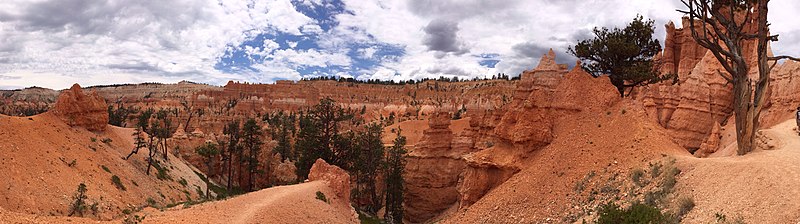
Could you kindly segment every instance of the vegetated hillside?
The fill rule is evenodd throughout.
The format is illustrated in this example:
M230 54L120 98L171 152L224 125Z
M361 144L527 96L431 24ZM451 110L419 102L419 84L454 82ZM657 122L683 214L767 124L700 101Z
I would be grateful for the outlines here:
M0 115L0 168L4 174L0 184L0 206L7 211L32 214L64 216L69 215L79 184L84 183L87 189L86 210L83 216L106 220L122 216L124 212L136 210L150 203L160 206L200 198L199 192L205 192L205 183L179 158L170 155L167 162L158 154L160 165L158 169L152 169L150 175L145 174L146 162L146 149L127 160L123 159L133 147L131 134L133 130L109 126L105 131L91 132L81 127L71 127L50 112L30 117L12 117ZM118 178L119 182L112 181Z

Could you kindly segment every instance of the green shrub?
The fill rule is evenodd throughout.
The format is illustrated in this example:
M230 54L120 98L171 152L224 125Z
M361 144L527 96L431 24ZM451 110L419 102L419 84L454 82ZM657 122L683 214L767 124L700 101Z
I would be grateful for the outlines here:
M156 175L158 180L173 180L171 176L168 173L168 172L165 167L159 166L161 165L157 162L154 162L153 165L154 168L158 171Z
M325 195L321 191L317 191L316 194L316 199L320 200L324 202L328 203L328 201Z
M669 214L662 214L660 210L655 207L638 203L634 203L630 208L623 209L613 203L609 203L600 208L599 216L596 223L601 224L635 224L644 223L642 224L651 223L657 224L666 223L675 223L674 219Z
M94 137L90 137L90 141L92 142L96 142L98 140Z
M107 144L111 143L113 140L109 138L105 138L101 140L102 143Z
M105 171L109 173L111 173L110 169L104 165L101 165L101 168Z
M183 178L182 178L177 182L183 186L187 186L188 184L187 180L186 180Z
M74 197L73 196L74 201L73 202L70 206L70 212L68 216L73 216L71 215L77 214L81 216L83 216L83 214L87 208L87 204L86 199L88 199L88 196L86 196L87 189L85 184L81 182L78 186L77 191Z
M111 181L112 179L112 182L117 188L121 190L126 191L126 190L125 186L121 183L121 179L118 176L114 175L113 174Z

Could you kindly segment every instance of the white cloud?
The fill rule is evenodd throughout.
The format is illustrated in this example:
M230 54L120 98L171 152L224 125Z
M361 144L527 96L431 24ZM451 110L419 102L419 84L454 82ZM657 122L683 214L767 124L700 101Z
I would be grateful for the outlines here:
M359 57L363 58L364 59L371 59L375 56L374 55L378 50L377 48L373 46L373 47L364 48L358 49Z
M213 0L194 1L188 0L96 1L70 0L35 1L12 1L0 2L0 75L21 77L2 84L20 86L38 85L53 88L67 88L73 83L96 83L99 79L107 83L118 83L140 81L176 82L184 79L195 80L219 80L212 84L224 84L227 79L243 80L252 78L252 74L225 74L215 69L215 65L230 46L236 46L258 33L283 32L299 34L302 27L314 24L314 20L296 11L289 0L269 0L265 1L227 0L220 2ZM265 43L264 51L275 49L273 43ZM288 74L282 78L295 77ZM40 82L42 78L52 81Z
M351 64L351 60L345 53L335 53L321 52L313 49L298 51L291 49L287 49L283 50L278 50L271 56L273 60L269 63L280 62L284 62L295 67L315 66L319 67L336 66L348 66Z
M378 60L379 64L350 74L362 78L375 78L395 80L453 75L477 77L499 73L514 75L536 66L540 56L550 48L554 49L562 63L571 63L573 59L565 53L567 47L581 39L591 37L591 28L598 26L623 26L638 14L656 20L657 38L664 40L664 24L671 20L678 21L682 15L674 10L682 7L679 1L638 1L616 0L601 1L547 0L528 1L518 0L393 0L343 0L347 12L334 16L336 26L325 32L317 21L298 12L289 0L172 0L168 1L148 0L93 0L2 0L0 4L0 82L1 88L36 85L54 88L66 88L75 82L87 85L132 82L175 82L185 79L224 84L228 79L256 82L268 82L274 79L296 79L301 77L298 68L342 66L345 70L357 66L347 54L353 49L355 57ZM800 55L800 28L793 19L800 6L795 0L772 0L770 18L773 33L781 34L781 41L772 45L776 54ZM240 48L240 44L264 33L274 36L278 33L313 36L319 48L297 50L298 42L269 40ZM231 49L244 51L255 63L249 68L236 70L233 75L221 72L214 66ZM439 36L456 43L433 49L435 40L426 41L426 28L433 21L448 21L449 27ZM331 0L300 0L301 7L332 8ZM492 59L500 60L493 69L481 66L481 54L497 54ZM404 55L385 55L384 49L375 45L399 47ZM331 70L332 74L346 75L345 71ZM254 61L256 56L270 60Z

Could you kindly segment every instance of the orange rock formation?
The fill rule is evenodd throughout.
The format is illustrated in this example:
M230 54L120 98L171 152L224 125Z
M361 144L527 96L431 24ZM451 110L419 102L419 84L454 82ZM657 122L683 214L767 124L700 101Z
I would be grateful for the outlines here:
M78 84L74 84L70 89L61 93L52 111L58 117L71 126L79 126L91 131L104 131L108 123L109 116L107 110L107 105L103 99L94 91L88 95L84 93Z

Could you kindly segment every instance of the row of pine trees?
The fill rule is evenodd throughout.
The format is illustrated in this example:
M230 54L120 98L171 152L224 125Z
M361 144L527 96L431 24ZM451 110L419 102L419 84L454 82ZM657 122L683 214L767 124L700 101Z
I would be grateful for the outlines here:
M316 160L320 158L347 171L351 176L355 184L352 190L352 201L355 208L364 213L375 216L382 207L386 208L384 218L388 223L401 223L403 215L403 179L402 174L405 167L405 139L398 129L396 138L391 146L387 147L382 142L384 122L364 122L365 109L357 110L345 109L332 100L327 98L321 100L318 104L296 113L281 111L247 119L230 121L224 126L222 135L217 137L217 142L208 142L196 148L195 152L202 156L207 167L209 177L214 176L224 177L227 194L233 194L258 190L261 187L269 187L274 183L269 180L270 167L263 158L271 159L276 152L282 161L294 161L296 168L298 182L307 178L311 167ZM166 109L138 111L135 127L135 147L128 156L135 154L141 149L148 149L148 176L151 166L157 166L156 154L160 154L167 160L167 139L171 137L174 125L171 117L177 117L177 111ZM273 139L276 143L269 153L264 153L266 139ZM267 186L258 186L254 182L260 174L267 178ZM221 171L214 171L215 161L220 161ZM245 180L243 184L232 180ZM109 113L119 111L109 109Z

